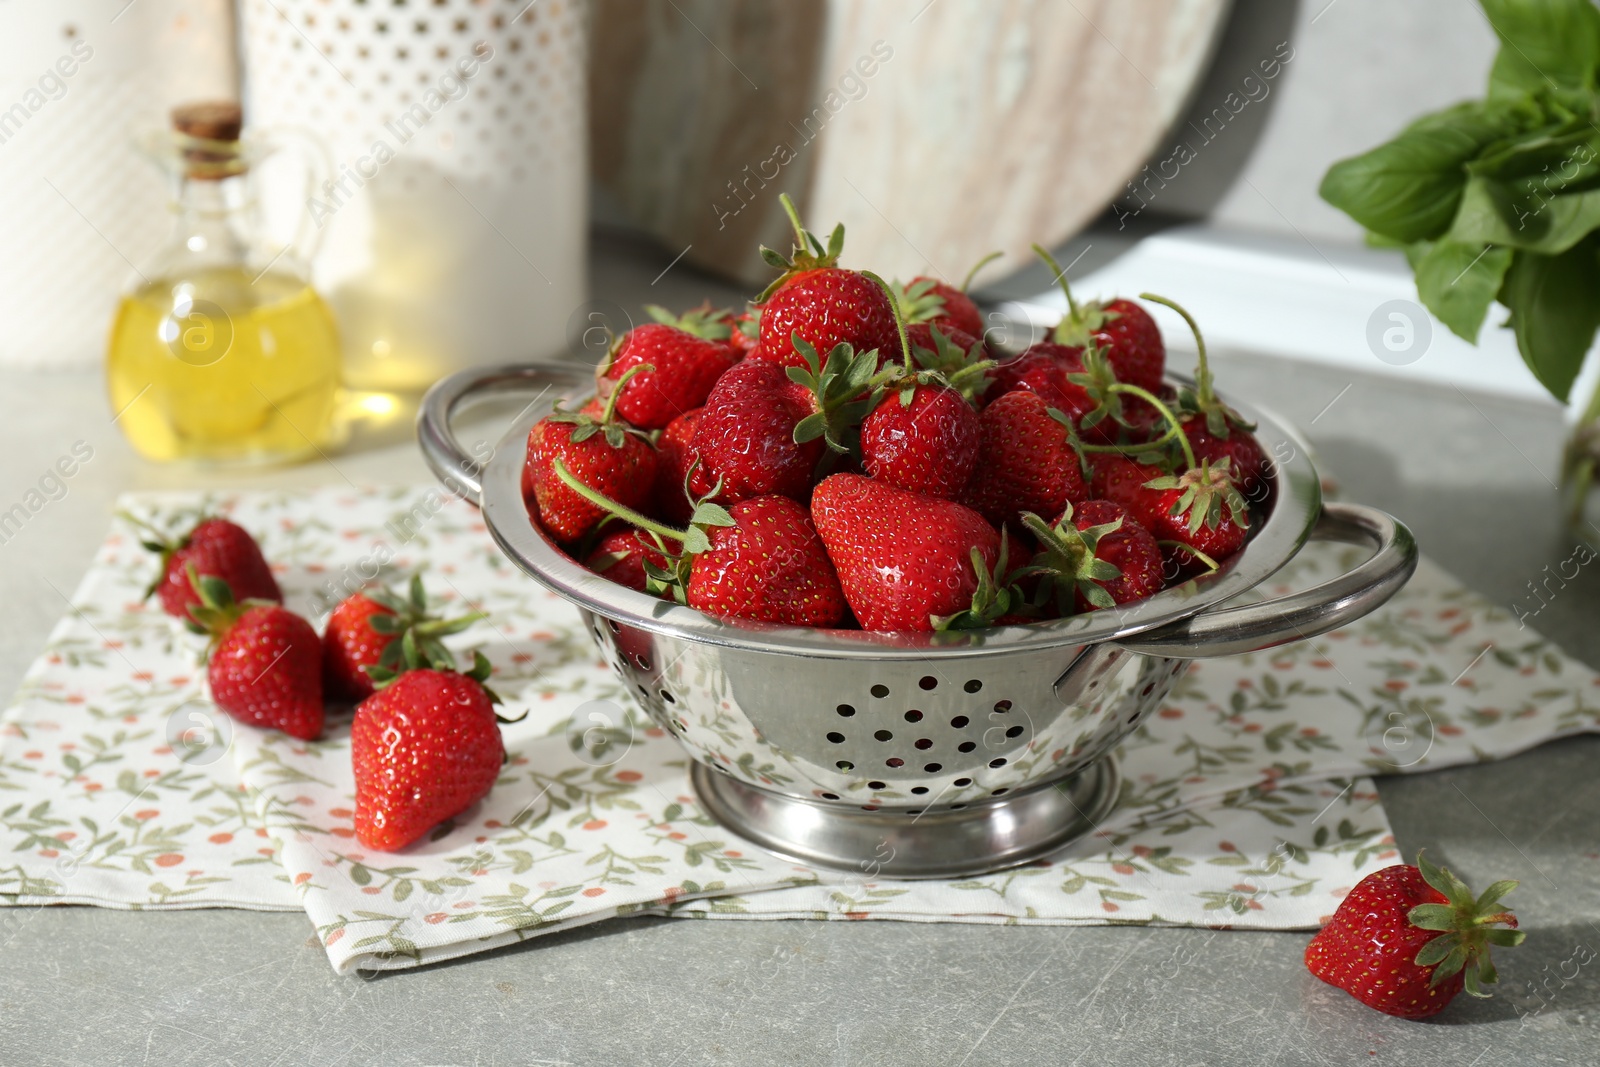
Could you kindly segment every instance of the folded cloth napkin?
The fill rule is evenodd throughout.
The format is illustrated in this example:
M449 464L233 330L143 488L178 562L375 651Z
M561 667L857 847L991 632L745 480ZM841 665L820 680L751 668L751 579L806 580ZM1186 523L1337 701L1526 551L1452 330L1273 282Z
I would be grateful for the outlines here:
M402 967L441 960L620 914L658 914L704 918L810 918L1053 924L1127 922L1284 929L1316 926L1359 878L1397 858L1371 775L1422 770L1510 754L1559 736L1600 728L1595 675L1425 561L1410 585L1384 609L1340 632L1255 655L1198 663L1120 752L1124 794L1097 832L1044 861L982 878L912 883L796 866L736 837L701 812L688 786L686 756L636 709L580 628L575 610L514 571L491 544L475 510L430 489L245 494L209 501L190 493L129 496L124 509L151 517L224 510L259 537L293 608L319 621L336 600L367 582L422 571L432 593L490 612L490 621L456 641L487 653L511 714L529 714L504 730L511 762L485 802L399 855L365 851L353 837L347 715L333 715L325 738L312 744L230 723L206 701L197 639L138 600L151 566L128 527L114 529L0 725L0 851L0 901L23 905L70 902L119 907L304 907L338 970ZM1313 545L1274 580L1281 588L1314 583L1348 563L1354 550Z

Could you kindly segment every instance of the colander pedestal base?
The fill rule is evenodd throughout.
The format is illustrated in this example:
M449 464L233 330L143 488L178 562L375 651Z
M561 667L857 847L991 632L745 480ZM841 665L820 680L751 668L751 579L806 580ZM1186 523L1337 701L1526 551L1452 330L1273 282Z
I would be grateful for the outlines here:
M691 767L691 780L705 810L724 826L768 850L804 863L874 877L914 879L973 876L1023 864L1052 852L1096 827L1115 804L1121 780L1114 761L1108 757L1061 781L1035 789L954 808L929 808L917 814L887 808L871 811L797 798L754 787L696 762Z

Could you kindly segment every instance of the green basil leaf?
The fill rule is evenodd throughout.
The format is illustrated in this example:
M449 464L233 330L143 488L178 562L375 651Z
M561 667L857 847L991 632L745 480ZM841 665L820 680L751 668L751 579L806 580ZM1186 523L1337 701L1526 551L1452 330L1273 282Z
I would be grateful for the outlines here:
M1513 258L1512 250L1504 247L1462 243L1450 238L1433 243L1413 264L1419 296L1423 304L1442 322L1464 340L1475 343L1490 306L1494 301Z
M1511 312L1510 326L1515 330L1519 351L1538 380L1559 400L1565 403L1600 324L1600 239L1592 235L1559 256L1517 251L1499 297Z
M1525 109L1466 103L1422 118L1402 132L1397 138L1362 155L1338 162L1327 171L1319 195L1373 232L1404 242L1438 238L1451 226L1467 176L1464 165L1476 158L1485 146L1522 132L1529 116Z
M1600 63L1600 12L1591 0L1480 0L1481 8L1502 42L1502 54L1511 53L1516 59L1497 60L1495 70L1500 88L1536 91L1528 86L1550 86L1591 89ZM1491 90L1498 84L1492 77Z
M1467 185L1449 235L1451 241L1479 248L1487 243L1551 255L1556 255L1566 251L1600 226L1600 190L1559 195L1520 192L1506 184L1473 177Z
M1573 116L1491 146L1466 168L1469 174L1499 180L1524 180L1559 191L1595 178L1600 172L1600 137L1586 118Z

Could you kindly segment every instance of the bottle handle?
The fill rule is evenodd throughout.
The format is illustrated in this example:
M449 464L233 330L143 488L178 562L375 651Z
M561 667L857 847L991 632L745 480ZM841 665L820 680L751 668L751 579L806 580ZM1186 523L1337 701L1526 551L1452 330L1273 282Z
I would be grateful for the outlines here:
M287 254L308 271L321 243L323 227L322 222L311 209L312 202L335 172L332 155L325 141L312 131L301 127L270 127L256 134L263 158L287 149L301 161L302 182L298 220L291 240L272 257L274 261Z

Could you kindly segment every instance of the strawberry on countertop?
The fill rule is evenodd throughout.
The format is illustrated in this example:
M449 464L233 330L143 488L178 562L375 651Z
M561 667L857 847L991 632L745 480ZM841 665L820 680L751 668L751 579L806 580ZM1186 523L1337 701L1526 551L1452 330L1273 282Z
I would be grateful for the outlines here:
M351 756L356 789L355 827L358 839L369 848L395 852L424 836L436 826L470 808L491 791L506 757L494 704L498 699L482 685L489 675L489 662L477 652L473 672L458 673L450 659L424 659L414 646L408 649L401 673L359 704L351 729Z
M205 517L180 538L171 539L150 525L125 513L123 518L140 529L144 537L143 547L160 555L160 571L144 595L158 593L163 610L170 615L187 620L190 608L202 601L187 572L191 564L198 575L217 578L226 583L238 599L282 602L282 595L259 546L247 531L229 520L218 517Z
M1497 881L1477 898L1460 879L1419 855L1417 865L1394 864L1366 877L1343 899L1336 913L1306 947L1305 964L1314 976L1344 990L1379 1012L1416 1020L1437 1014L1462 990L1475 997L1487 996L1483 987L1496 981L1490 946L1513 947L1524 941L1515 916L1498 901L1518 885L1517 881Z
M187 577L200 594L200 602L191 609L190 630L211 635L207 673L214 703L233 718L250 725L279 730L294 737L310 741L321 734L324 721L320 641L308 621L277 604L258 600L236 601L227 583L219 578L199 575L190 563Z
M404 599L384 587L365 590L341 601L330 614L322 639L324 691L328 696L358 701L374 693L374 677L388 677L400 662L403 639L412 630L417 641L430 642L461 631L485 616L481 612L447 620L431 615L420 575L413 575ZM443 646L436 647L435 655L444 656Z

